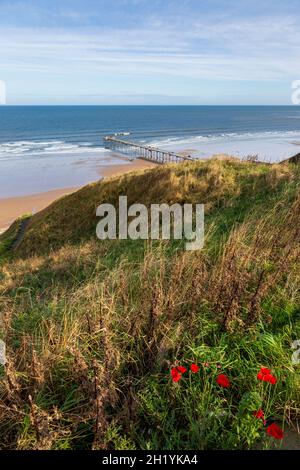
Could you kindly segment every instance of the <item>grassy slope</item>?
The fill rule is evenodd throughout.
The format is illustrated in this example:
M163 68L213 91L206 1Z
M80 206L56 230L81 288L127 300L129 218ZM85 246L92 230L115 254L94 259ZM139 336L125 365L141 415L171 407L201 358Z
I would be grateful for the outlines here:
M11 259L2 261L0 307L4 314L3 333L7 345L9 362L1 385L0 431L2 448L148 448L182 449L195 448L248 448L263 438L264 446L269 444L261 423L251 415L254 410L263 406L267 417L289 424L300 418L298 366L291 365L291 340L300 338L299 269L300 206L299 199L300 172L297 166L270 166L247 163L210 161L170 166L122 176L90 185L71 195L64 197L33 217L22 242ZM129 203L184 202L201 202L206 204L206 243L202 252L184 252L181 242L110 241L100 242L95 237L95 209L102 202L116 203L119 195L128 195ZM171 382L169 376L170 366L179 363L188 365L193 361L210 364L197 375L184 378L177 384ZM275 386L258 382L255 376L261 364L272 368L279 379ZM233 386L228 390L219 389L214 380L220 369L230 377Z

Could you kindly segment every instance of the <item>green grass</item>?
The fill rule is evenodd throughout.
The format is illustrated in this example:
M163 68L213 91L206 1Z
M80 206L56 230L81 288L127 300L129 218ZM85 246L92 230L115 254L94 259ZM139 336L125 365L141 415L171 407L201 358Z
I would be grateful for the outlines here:
M21 225L23 221L29 218L31 216L28 214L24 214L24 215L20 217L2 234L0 234L0 263L6 260L11 257L12 246L18 235L19 230Z
M12 244L17 234L19 228L20 222L16 221L6 232L0 235L0 262L4 260L9 254Z
M0 239L2 249L0 309L3 313L2 337L6 342L9 362L2 374L0 389L0 447L4 449L85 449L94 448L137 449L245 449L272 446L272 438L267 436L262 422L253 417L253 411L263 407L267 421L279 422L285 428L296 426L300 416L299 401L299 366L291 364L291 341L300 338L299 238L300 230L300 169L296 166L273 166L239 162L231 160L190 163L162 167L95 183L59 200L32 218L23 241L13 254L10 249L19 227L17 222ZM116 203L118 195L128 195L129 203L186 202L205 203L206 219L206 237L204 249L198 252L185 252L180 241L98 241L95 236L95 209L102 202ZM178 364L189 366L193 361L201 365L199 374L186 373L177 384L170 379L170 368ZM258 381L256 376L261 366L269 367L278 379L276 386ZM230 389L222 389L215 382L219 372L227 374L231 382Z

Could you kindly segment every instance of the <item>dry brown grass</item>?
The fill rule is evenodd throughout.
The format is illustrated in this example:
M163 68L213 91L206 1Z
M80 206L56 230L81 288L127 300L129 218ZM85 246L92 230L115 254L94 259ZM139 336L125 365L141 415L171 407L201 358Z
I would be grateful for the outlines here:
M129 204L140 202L146 205L153 203L165 203L170 204L177 202L205 203L210 207L218 207L233 197L238 197L245 184L252 185L254 190L258 184L269 184L267 179L272 172L269 165L259 165L231 160L223 161L211 160L206 162L190 162L179 165L175 164L128 174L91 184L72 194L64 197L52 204L48 208L33 216L22 243L18 248L17 254L22 257L34 254L45 253L52 249L56 249L66 243L77 243L94 235L97 222L96 209L103 201L118 205L118 196L127 194ZM293 171L287 166L286 175L293 175ZM271 179L279 182L279 178L274 174Z

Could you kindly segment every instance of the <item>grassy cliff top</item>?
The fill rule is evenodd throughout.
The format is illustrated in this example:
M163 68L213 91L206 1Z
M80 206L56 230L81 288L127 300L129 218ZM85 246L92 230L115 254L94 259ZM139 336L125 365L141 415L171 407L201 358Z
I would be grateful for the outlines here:
M3 313L2 336L6 343L8 360L0 386L0 448L76 449L80 448L153 449L239 449L272 445L272 438L267 436L262 421L253 417L253 411L263 407L266 419L285 427L292 426L299 420L299 366L291 364L291 341L300 338L300 270L299 266L300 228L300 171L298 165L270 165L213 160L160 167L96 182L60 199L43 211L33 216L17 249L12 252L11 245L19 230L19 221L0 237L2 260L0 267L0 308ZM128 195L128 203L162 203L189 202L205 204L205 243L203 251L186 252L181 241L107 240L102 242L96 238L96 207L102 202L117 203L119 195ZM199 373L186 372L177 384L172 381L169 369L180 364L188 368L194 362L200 366ZM258 381L257 374L261 366L269 367L278 380L275 385ZM219 373L227 374L231 385L227 390L217 385L216 378Z
M204 203L206 214L219 219L223 212L227 224L240 222L252 212L254 207L257 211L266 210L280 199L282 190L295 188L299 174L297 166L286 166L243 163L233 159L225 161L212 160L205 162L197 162L166 166L144 171L135 172L93 183L72 194L59 199L44 210L33 216L23 241L17 252L19 256L45 253L62 246L66 243L77 243L94 237L97 222L96 209L99 204L106 202L118 205L118 196L127 195L129 205L135 202L143 203L148 206L152 203L163 203L172 204L178 202Z

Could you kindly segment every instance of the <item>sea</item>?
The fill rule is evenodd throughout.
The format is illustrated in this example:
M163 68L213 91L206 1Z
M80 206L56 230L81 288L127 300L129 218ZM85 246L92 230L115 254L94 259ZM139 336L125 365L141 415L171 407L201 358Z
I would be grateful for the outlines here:
M0 106L0 198L27 195L60 188L79 186L101 178L101 169L109 165L120 164L128 165L128 158L106 149L103 140L104 136L121 133L123 138L147 144L162 149L177 151L187 151L197 158L210 158L216 154L226 154L246 158L256 156L260 161L276 162L281 161L300 152L300 106Z

